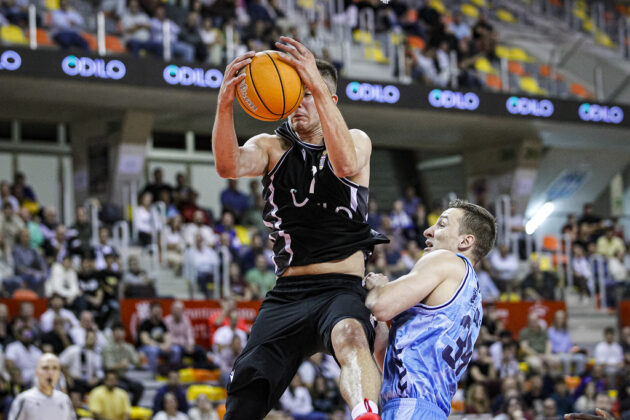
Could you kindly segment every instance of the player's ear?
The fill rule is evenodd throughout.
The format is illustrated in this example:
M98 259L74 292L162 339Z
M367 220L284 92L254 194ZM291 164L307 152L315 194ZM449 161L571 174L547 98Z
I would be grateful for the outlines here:
M461 235L459 239L459 243L458 245L460 250L463 251L467 250L472 248L475 242L475 238L473 235L467 234L469 235Z
M333 94L332 97L334 103L337 104L338 102L338 96L337 94Z

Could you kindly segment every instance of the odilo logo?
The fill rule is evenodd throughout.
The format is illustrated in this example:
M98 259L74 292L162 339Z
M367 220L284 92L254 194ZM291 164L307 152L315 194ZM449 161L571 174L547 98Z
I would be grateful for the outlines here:
M434 89L429 94L428 98L429 102L433 107L450 109L453 108L464 110L474 111L479 107L480 101L479 97L475 93L469 92L465 93L459 92L455 92L448 90Z
M173 85L206 87L213 88L219 88L223 79L223 75L219 70L213 69L206 70L202 68L194 68L183 66L169 65L164 68L163 77L166 83Z
M395 86L391 85L383 86L379 84L374 84L354 82L350 82L346 88L346 94L348 98L354 101L358 101L359 100L369 102L389 103L392 104L396 103L400 98L400 90Z
M624 112L620 107L616 106L611 107L594 104L585 103L580 106L578 111L579 117L584 121L600 122L616 124L620 124L624 119Z
M103 59L94 59L87 57L78 57L71 55L64 58L61 65L64 73L70 76L93 77L104 79L111 79L118 80L123 78L126 74L126 67L121 61L117 60L106 61Z
M14 71L20 68L22 63L21 56L16 52L12 50L6 50L0 54L0 70Z

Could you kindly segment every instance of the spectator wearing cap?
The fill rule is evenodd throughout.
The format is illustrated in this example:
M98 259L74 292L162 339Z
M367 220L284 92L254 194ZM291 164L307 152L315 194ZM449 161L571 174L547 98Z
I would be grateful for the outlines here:
M74 47L85 51L89 51L89 43L80 35L80 31L84 25L84 21L81 15L69 7L69 0L60 0L59 5L59 9L53 11L51 27L54 41L63 49Z
M18 279L31 290L38 291L43 286L46 279L46 264L44 258L34 249L30 247L30 234L29 229L25 228L20 231L18 241L13 250L13 258L15 274Z
M593 354L596 364L603 366L605 372L609 378L609 383L613 384L616 377L620 372L623 367L624 357L622 348L619 343L615 342L615 331L613 327L609 327L604 330L604 341L597 344Z
M49 299L49 308L40 316L41 328L42 332L47 332L52 330L55 317L59 316L65 320L66 328L68 331L72 328L80 325L74 313L64 308L63 309L64 300L62 296L54 292Z
M72 258L70 254L63 255L61 263L56 262L52 264L50 276L46 284L46 296L51 296L55 294L62 296L65 302L65 306L70 308L81 309L77 303L81 293L76 272L72 264Z
M162 308L160 302L152 302L150 306L150 317L146 319L140 324L138 340L139 349L147 355L149 367L151 371L156 372L158 365L158 358L165 357L173 364L179 363L181 359L181 352L180 348L172 344L172 338L162 317Z
M598 254L602 255L607 258L612 258L620 252L625 254L625 246L622 239L614 235L614 229L611 227L607 227L605 231L604 235L598 238L596 248Z
M131 406L127 392L117 386L118 382L118 374L114 371L106 371L105 376L104 384L93 389L90 394L89 401L89 410L94 413L97 419L118 420L128 420L131 412Z
M103 368L107 371L111 370L116 371L119 379L119 386L129 391L132 396L132 405L136 406L140 400L144 390L144 386L139 382L133 380L126 376L130 368L139 366L140 360L137 352L133 346L125 341L126 332L122 323L116 322L112 328L113 340L106 345L102 352L102 356Z
M17 379L21 383L27 386L33 382L36 366L39 358L42 354L41 350L33 343L35 339L34 332L26 327L22 327L17 331L16 338L18 340L10 344L6 347L5 358L5 365L11 377Z
M131 0L126 11L122 16L121 21L121 26L123 33L123 39L130 53L138 58L141 50L145 51L158 58L162 58L163 44L151 41L151 21L148 15L141 10L138 0Z
M86 393L96 387L103 377L101 355L96 346L97 335L95 330L86 330L83 344L75 344L69 347L59 356L59 360L66 379L70 388L77 389L83 393Z

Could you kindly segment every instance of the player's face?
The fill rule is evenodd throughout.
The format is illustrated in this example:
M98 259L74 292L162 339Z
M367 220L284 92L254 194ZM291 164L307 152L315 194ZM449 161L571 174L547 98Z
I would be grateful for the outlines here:
M44 385L48 387L54 387L57 383L59 379L60 373L60 367L58 359L52 355L46 355L48 356L43 356L38 365L36 371L37 378L39 383Z
M460 220L463 214L462 209L451 208L444 211L434 225L425 230L423 234L427 238L425 252L429 252L438 249L443 249L458 252Z
M305 88L302 102L296 111L290 115L289 120L294 130L299 133L309 133L315 130L320 124L319 118L313 97L310 91Z

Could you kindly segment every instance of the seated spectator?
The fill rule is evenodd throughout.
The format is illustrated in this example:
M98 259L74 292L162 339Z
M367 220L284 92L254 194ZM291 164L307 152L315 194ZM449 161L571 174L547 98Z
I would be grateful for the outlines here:
M235 215L230 211L223 211L220 223L216 227L216 231L220 236L219 240L221 241L221 236L228 235L229 239L226 243L222 243L223 246L228 246L231 252L237 256L240 250L241 244L236 232L234 225L235 221ZM223 242L226 242L224 238Z
M184 258L183 255L186 248L186 242L182 222L182 218L180 215L176 215L168 221L165 231L166 239L166 260L169 267L174 270L176 275L181 275Z
M16 172L14 176L14 180L12 188L12 192L14 196L18 197L18 195L22 198L33 202L37 202L37 198L33 189L33 188L26 183L26 177L24 173L20 172ZM18 194L18 190L20 193Z
M565 381L563 377L555 379L554 387L554 391L550 398L556 402L556 415L561 414L569 413L573 412L573 399L568 389Z
M4 201L2 204L2 212L0 215L0 245L3 247L0 250L0 256L4 256L9 261L11 261L13 248L18 234L25 226L23 221L15 212L12 205L9 201Z
M598 343L595 348L593 355L596 364L603 366L606 374L609 378L609 383L614 385L616 376L620 373L623 367L624 357L622 348L615 340L615 331L613 327L609 327L604 330L604 335L605 341Z
M266 295L276 284L276 278L275 273L268 268L266 259L263 254L257 254L255 261L255 267L250 270L246 273L246 280L254 298L257 299L263 299Z
M264 242L261 234L257 233L253 235L252 234L251 243L247 246L242 247L239 257L239 262L243 272L247 273L251 269L255 267L256 263L256 256L259 254L264 254Z
M494 363L490 355L488 346L481 342L477 347L477 358L470 363L468 370L468 379L469 383L477 383L483 385L495 380L498 378Z
M32 220L32 216L28 209L24 208L19 208L18 214L24 223L26 227L29 231L30 237L30 247L34 249L40 249L44 242L44 237L40 225Z
M312 388L318 375L322 376L328 380L336 380L340 374L340 369L333 357L322 352L319 352L314 354L302 363L298 369L298 373L301 379L303 384L309 388Z
M186 274L186 278L196 280L200 292L203 293L207 300L210 296L210 290L214 288L214 283L215 275L218 275L219 262L219 256L214 250L205 244L202 236L199 232L196 236L196 242L195 246L189 249L186 254L186 262L185 266L191 271Z
M613 410L613 402L611 399L610 395L606 392L601 392L596 395L595 401L595 405L599 410L603 410L606 412L611 413ZM595 414L597 413L592 413Z
M65 320L59 316L53 320L53 329L50 331L43 334L40 339L43 352L48 353L54 353L55 355L59 355L67 348L74 344L72 339L65 326Z
M228 346L221 346L221 348L214 351L211 357L213 363L218 366L220 373L220 383L225 386L230 383L230 375L237 357L240 355L244 347L243 342L238 334L234 334Z
M583 206L583 211L581 216L577 221L578 226L586 225L587 231L589 235L596 233L599 229L602 221L602 217L594 213L594 207L592 203L585 203Z
M99 312L103 301L104 295L103 291L100 286L99 274L94 267L94 259L90 252L87 252L81 262L81 268L77 275L78 283L82 293L80 298L84 301L82 304L87 310Z
M207 17L203 19L200 31L201 40L206 51L207 63L213 65L220 65L223 61L223 51L225 43L225 38L220 27L216 27L210 17Z
M564 369L564 374L570 376L573 371L574 376L581 376L585 368L585 355L574 348L570 336L568 329L567 317L566 312L560 310L554 313L554 319L553 324L548 330L548 335L551 346L551 353L562 362ZM575 367L574 371L571 370L571 363L575 363Z
M622 239L616 236L613 227L608 227L605 231L604 235L599 237L597 241L596 249L598 254L602 255L607 258L612 258L620 252L625 254L625 246Z
M17 316L15 316L11 322L11 335L16 338L17 332L20 328L25 327L31 331L33 331L36 337L41 335L42 330L39 322L34 316L34 306L32 302L24 301L20 302L19 311Z
M555 300L555 290L559 280L557 276L549 270L541 271L539 261L532 261L530 265L531 270L520 285L523 300Z
M89 43L80 35L80 31L84 25L84 21L81 15L74 10L69 8L69 0L59 0L59 9L52 11L52 17L51 30L53 40L63 49L67 49L74 47L85 51L89 51Z
M543 376L537 372L532 372L528 379L529 385L529 389L523 396L523 402L526 408L531 410L537 413L542 411L545 399L549 396L545 389ZM555 400L554 403L553 401L555 408Z
M162 308L160 302L152 302L150 306L150 317L141 323L139 329L138 345L140 350L147 355L149 369L155 373L157 370L159 357L168 357L169 361L174 364L179 363L181 353L180 348L172 344L171 336L162 318Z
M105 255L108 254L118 254L117 249L113 245L110 236L109 229L106 227L101 227L98 231L98 243L92 247L91 253L94 257L94 268L99 271L106 268ZM114 269L117 270L119 269L118 264L114 264Z
M131 412L131 407L128 394L122 389L117 387L118 380L118 376L115 371L106 371L105 375L104 384L95 388L90 392L89 399L89 410L94 413L97 419L120 420L127 420Z
M608 258L608 261L607 261L609 273L613 280L618 283L621 287L622 290L625 287L628 280L628 270L624 264L624 260L625 252L618 251L613 257ZM623 291L619 294L623 296Z
M179 38L180 41L193 46L195 51L195 59L199 62L205 62L207 58L207 51L202 40L199 28L200 28L200 15L195 11L190 11L185 22L182 26Z
M368 204L368 223L373 230L379 230L381 226L381 214L378 208L378 202L374 198L370 198Z
M119 300L123 298L123 291L122 274L118 271L117 256L115 253L107 253L105 256L106 267L97 273L99 278L100 286L103 291L103 301L101 305L99 316L99 325L102 329L109 325L117 318L120 311L120 307Z
M104 348L102 352L102 358L103 368L107 371L115 371L118 377L120 387L130 392L132 396L131 402L133 406L137 406L142 396L145 387L139 382L134 381L126 376L129 369L140 366L140 360L138 354L133 346L125 341L126 332L122 323L118 322L112 328L113 340L108 343Z
M584 247L578 244L573 244L573 252L572 265L574 276L574 282L582 298L586 298L590 295L594 294L594 274L590 263L587 257Z
M52 207L46 207L43 211L43 218L40 224L40 230L44 238L44 242L53 239L55 236L55 230L59 224L57 217L57 212L56 208Z
M310 391L314 411L327 414L332 414L336 408L342 405L342 398L339 390L335 382L328 379L323 376L319 375L314 380L312 388Z
M229 282L230 292L233 297L238 301L249 301L253 299L253 295L244 277L241 272L239 264L235 262L231 262L229 268Z
M151 23L149 16L143 12L140 8L138 0L131 0L126 11L122 16L121 21L121 26L123 33L123 40L128 50L133 56L138 57L142 49L156 57L161 59L163 46L160 42L152 42L150 33Z
M101 353L103 349L108 343L108 341L103 332L99 330L97 325L95 322L93 312L86 310L80 311L79 320L79 327L73 327L70 331L70 335L74 343L78 345L85 345L85 337L88 331L95 331L97 336L95 346L99 354Z
M465 409L466 414L482 414L490 412L490 401L483 385L479 384L475 384L467 389L467 396L466 400Z
M56 262L52 264L50 276L46 284L46 296L50 297L54 294L61 296L64 300L65 306L69 308L79 309L76 304L77 300L81 294L78 281L77 274L72 264L72 259L69 253L63 256L61 264Z
M37 291L42 290L46 279L46 263L43 257L34 249L29 246L31 240L29 230L25 228L20 231L19 236L19 241L15 246L13 250L13 259L15 270L15 274L18 280L25 286L32 290Z
M83 255L90 250L92 238L92 225L88 217L86 208L82 206L78 206L75 211L75 223L70 228L68 235L71 239L70 247L73 254L79 255Z
M136 209L133 222L138 235L139 242L142 247L146 247L152 244L154 239L153 234L161 229L159 220L155 216L152 210L153 197L150 192L146 192L141 195L140 204Z
M180 383L179 371L175 370L171 370L168 372L167 383L160 388L159 388L154 397L153 404L153 412L157 413L164 410L165 406L165 396L169 394L173 395L177 402L177 408L183 412L187 412L189 408L184 387Z
M60 224L55 229L55 236L52 238L45 241L44 246L44 254L48 263L51 265L55 262L61 263L64 257L71 254L70 249L70 245L68 241L66 227Z
M156 413L153 418L153 420L188 420L188 415L178 410L178 402L176 397L171 393L166 393L164 396L164 410Z
M151 195L154 201L158 200L162 192L165 191L171 194L173 190L172 186L164 181L163 171L161 167L156 167L153 172L153 182L149 183L145 186L141 192L141 195L143 195L147 192L151 193ZM160 31L161 29L161 23L160 25ZM131 2L130 5L131 8Z
M238 328L238 317L235 311L231 311L229 314L229 325L218 328L213 336L213 347L219 354L222 348L230 346L232 343L234 335L238 335L240 337L242 345L245 346L247 341L247 333Z
M546 331L542 326L541 322L537 313L533 312L528 315L527 327L523 328L519 335L519 344L523 353L525 354L525 359L532 369L540 371L543 363L551 352L551 343Z
M497 40L497 34L493 26L488 21L487 15L483 12L481 12L472 30L473 40L477 50L489 56L489 58L494 58L494 52Z
M122 274L122 283L124 287L124 293L127 298L152 298L156 296L156 293L153 279L150 278L146 271L141 269L137 256L130 256L128 263L128 270Z
M488 257L491 269L491 276L501 291L504 292L511 293L515 287L516 277L518 269L518 260L515 255L509 253L509 249L506 245L502 245L497 249L493 250Z
M151 20L151 41L155 43L163 43L164 36L163 27L164 23L169 22L170 28L170 45L173 56L189 63L193 62L194 58L195 50L193 46L185 42L180 41L179 37L181 30L179 26L174 22L167 18L165 6L162 4L158 4L155 9L154 16ZM153 197L158 197L158 194Z
M214 247L218 239L215 233L210 226L207 225L206 216L202 210L196 210L193 214L193 222L185 225L184 232L184 237L188 246L193 248L196 244L196 236L201 233L204 244L210 247Z
M545 420L559 420L563 418L558 415L558 409L556 401L552 398L546 398L542 403L542 418Z
M8 342L9 338L11 335L11 330L9 320L9 314L7 305L3 303L0 303L0 348L2 348L4 344ZM1 363L0 366L4 366Z
M12 195L10 185L8 182L3 180L4 181L0 181L0 202L3 203L8 201L12 206L15 213L19 213L18 212L20 208L20 205L16 197Z
M236 302L231 296L220 300L221 311L215 311L208 320L209 341L210 347L213 347L213 340L214 334L218 328L230 325L230 314L234 313L237 318L237 328L241 330L247 334L249 330L247 324L243 318L239 318L236 309Z
M282 409L294 416L307 415L312 413L313 409L311 397L307 388L302 383L299 375L295 375L287 389L280 398L280 402Z
M16 332L16 340L6 347L5 358L5 366L11 377L16 379L21 385L28 386L33 382L37 362L42 353L40 349L33 343L35 339L34 332L25 327L21 327Z
M460 40L465 39L470 39L471 35L471 30L469 25L464 19L464 17L461 11L458 10L453 13L452 21L449 25L448 29Z
M64 350L59 357L59 361L63 372L69 387L78 390L83 393L87 393L97 386L103 377L101 359L101 355L96 348L96 332L93 330L87 330L85 336L83 345L75 344Z
M73 312L63 308L64 300L62 296L54 292L49 298L48 309L40 316L41 328L42 332L47 332L53 329L53 324L55 317L59 316L65 320L66 329L69 331L74 327L78 327L80 324Z
M180 300L175 300L171 306L171 314L165 317L164 322L171 337L172 344L178 347L183 358L187 357L192 359L195 366L200 366L204 364L205 354L203 350L195 344L194 332L191 321L188 316L184 314L184 303Z
M498 300L500 296L500 292L495 284L492 279L489 272L490 268L488 261L484 259L481 263L481 269L478 270L477 273L481 294L484 302L492 302Z
M195 406L188 411L188 415L190 420L219 420L217 412L213 408L211 403L208 398L205 394L199 394L195 401Z
M413 222L410 215L405 212L404 204L402 200L394 200L392 211L390 215L392 226L395 229L400 229L404 231L409 230L413 228Z
M520 374L520 367L518 362L516 358L517 346L516 342L512 342L502 345L502 356L500 364L497 370L499 378L504 379L508 377L516 376Z
M222 191L220 197L222 208L222 215L227 211L232 212L235 220L240 221L240 220L244 213L249 207L249 200L247 195L238 190L238 180L229 178L227 187Z
M630 365L630 326L624 326L621 331L621 338L620 342L626 363L626 364Z
M595 382L589 382L584 389L584 394L577 398L575 405L575 410L582 413L594 411L596 407L595 405L596 393Z

